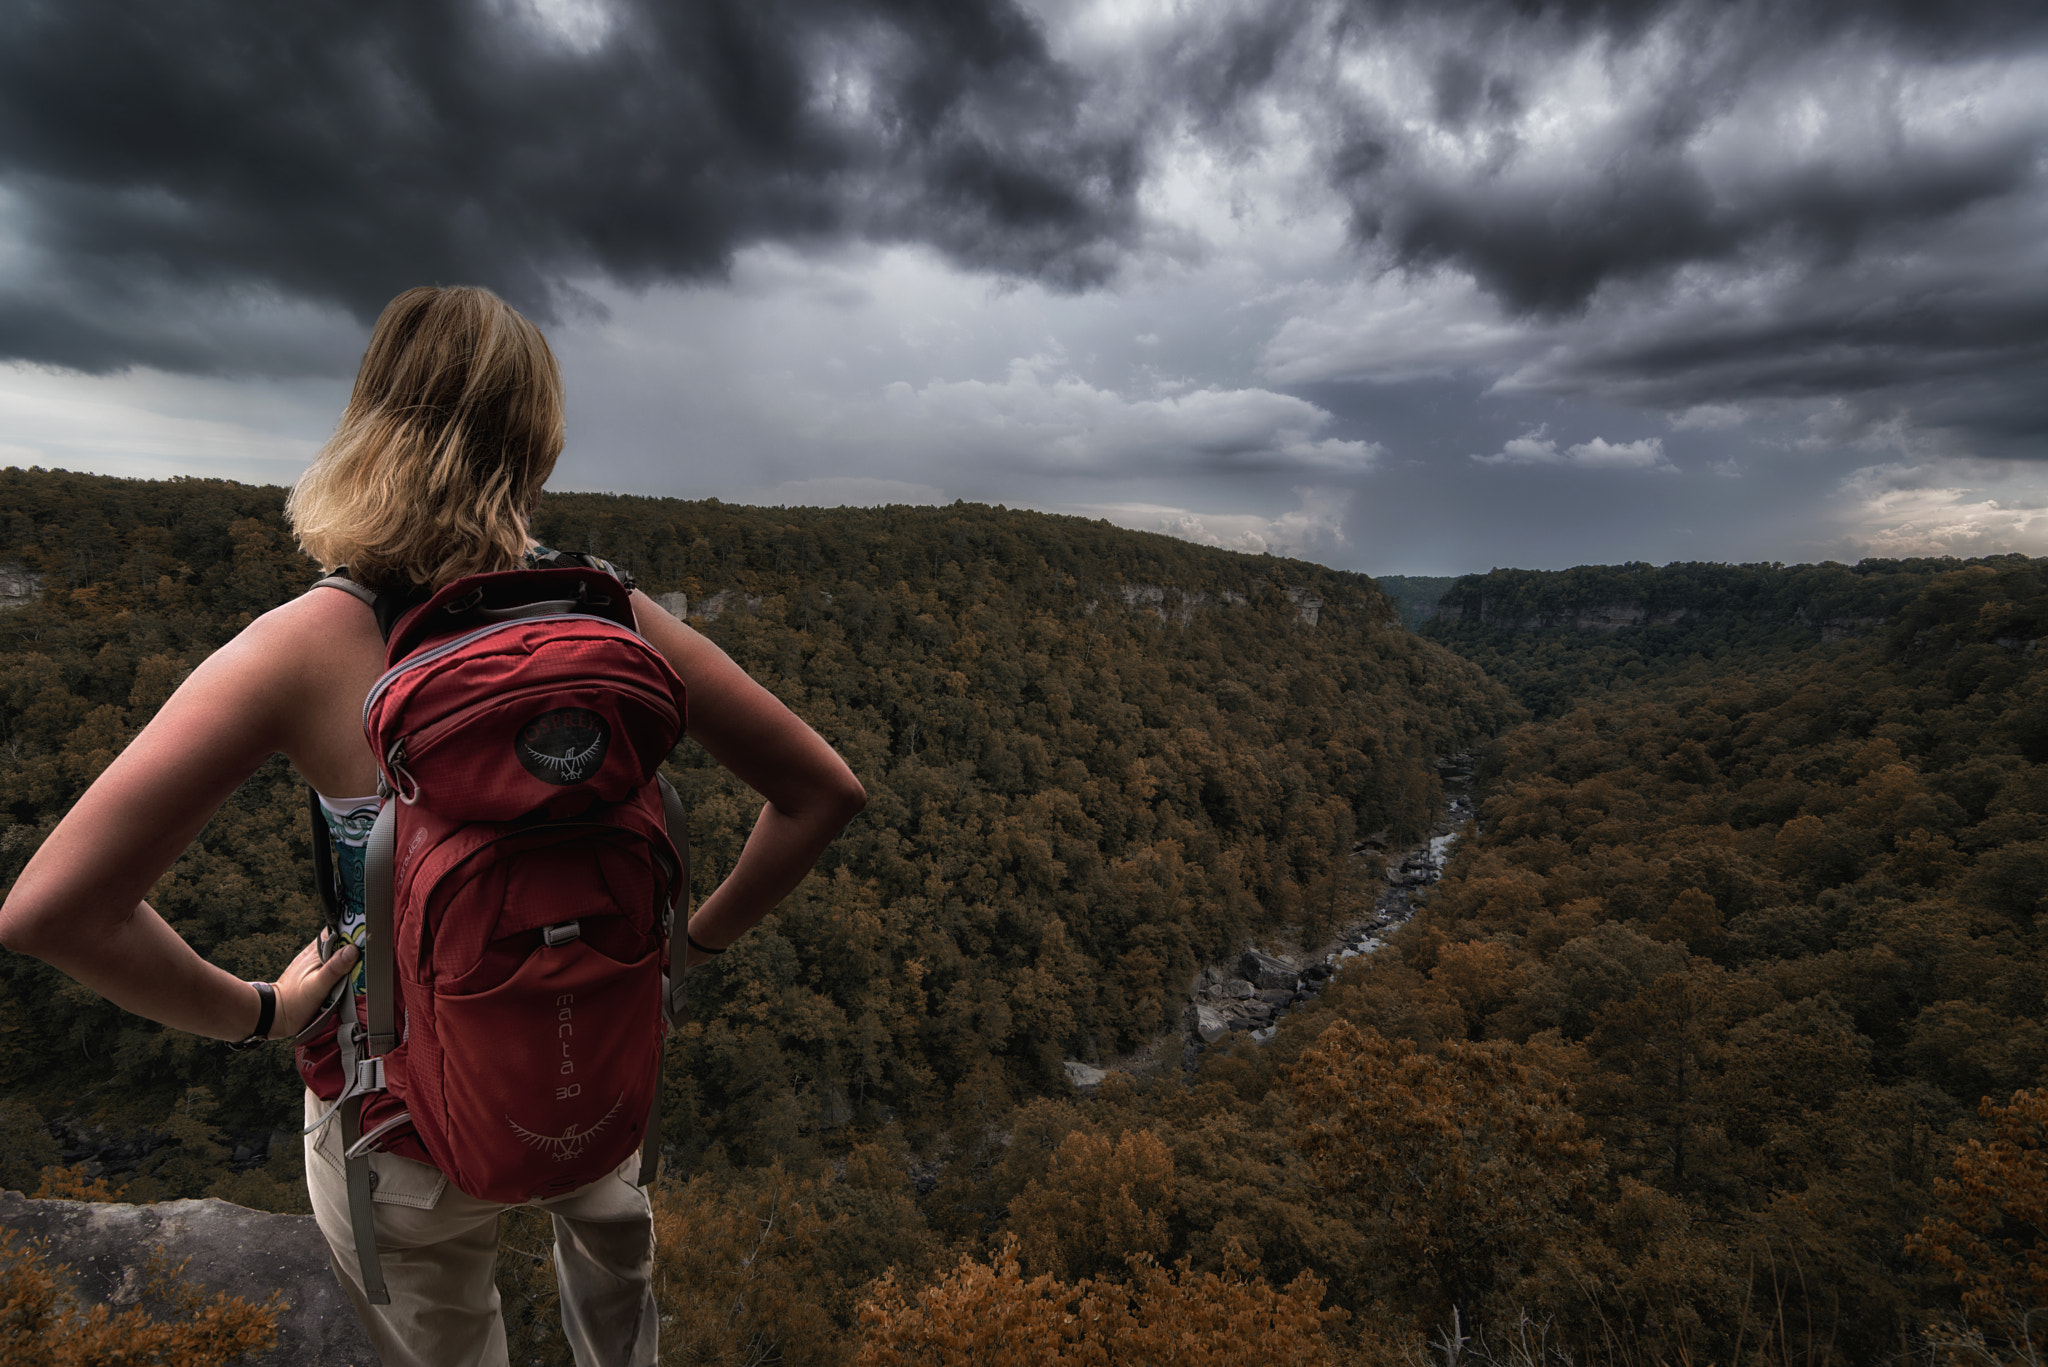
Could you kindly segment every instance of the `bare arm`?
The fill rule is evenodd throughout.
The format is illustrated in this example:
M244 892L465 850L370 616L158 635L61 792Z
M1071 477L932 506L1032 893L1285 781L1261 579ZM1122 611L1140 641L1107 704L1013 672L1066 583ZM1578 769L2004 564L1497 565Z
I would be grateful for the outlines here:
M711 948L724 948L757 922L802 881L826 846L865 804L865 791L841 757L814 731L707 639L637 592L632 597L641 633L666 656L688 685L689 733L718 761L767 800L732 872L698 907L689 923L690 936ZM688 962L701 962L706 957L691 950Z
M294 658L287 610L264 617L203 663L70 811L29 862L0 910L0 944L42 959L129 1011L184 1031L226 1039L244 1039L256 1026L260 1002L255 988L201 958L143 898L237 786L291 739L304 664ZM280 980L275 1037L308 1020L315 1005L353 959L352 951L319 966L316 956L303 952Z
M365 776L351 776L352 747L362 746L348 707L346 742L333 737L333 692L361 695L349 678L364 648L376 656L374 629L353 599L331 593L309 595L265 616L204 662L71 810L30 862L0 910L0 944L42 958L127 1010L182 1030L227 1039L245 1038L257 1022L260 1001L254 988L201 958L145 900L146 893L241 782L280 750L329 788L345 792L367 784L368 750L355 757ZM688 681L692 733L710 753L768 800L736 866L693 916L690 933L707 946L723 947L752 926L800 882L824 848L866 801L860 785L835 752L710 642L637 594L642 631ZM350 946L323 965L303 951L280 979L274 1037L293 1033L355 959Z

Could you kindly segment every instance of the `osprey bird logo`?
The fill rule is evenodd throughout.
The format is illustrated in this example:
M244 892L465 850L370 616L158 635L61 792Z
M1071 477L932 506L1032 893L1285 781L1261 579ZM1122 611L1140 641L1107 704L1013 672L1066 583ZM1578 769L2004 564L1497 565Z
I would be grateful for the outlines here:
M507 1123L524 1143L535 1148L556 1162L567 1162L582 1154L591 1139L605 1129L624 1101L622 1092L610 1110L594 1124L580 1129L572 1123L561 1135L542 1135L529 1130L507 1116Z
M556 778L556 782L565 784L579 781L594 765L594 761L602 752L605 740L600 736L583 749L570 755L560 756L537 753L532 758Z
M601 714L584 708L558 708L535 717L522 727L515 738L515 749L521 765L537 779L558 787L582 783L598 771L608 750L611 726Z

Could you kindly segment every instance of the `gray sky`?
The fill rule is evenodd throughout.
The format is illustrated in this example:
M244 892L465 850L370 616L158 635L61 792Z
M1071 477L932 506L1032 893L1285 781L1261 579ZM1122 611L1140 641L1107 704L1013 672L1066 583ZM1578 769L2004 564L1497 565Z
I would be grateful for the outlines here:
M1423 574L1641 559L1786 560L2048 549L2048 6L1987 0L1642 0L1016 0L300 0L293 4L0 0L0 463L290 482L332 425L371 320L392 293L419 282L489 284L544 323L568 374L571 436L557 486L787 504L978 500L1071 513L1374 572Z

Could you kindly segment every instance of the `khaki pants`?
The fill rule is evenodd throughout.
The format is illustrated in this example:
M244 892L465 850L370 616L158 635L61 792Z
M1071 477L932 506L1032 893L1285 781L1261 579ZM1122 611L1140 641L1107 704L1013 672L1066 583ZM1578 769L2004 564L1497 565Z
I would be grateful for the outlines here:
M337 1117L306 1138L306 1167L311 1201L334 1268L385 1367L508 1367L507 1345L495 1279L498 1216L508 1206L469 1197L433 1167L394 1155L370 1155L378 1248L390 1304L375 1306L365 1300L350 1221ZM568 1195L530 1203L552 1215L563 1328L578 1367L651 1367L656 1361L658 1316L652 1292L653 1225L646 1192L634 1184L640 1158L635 1153L616 1172ZM308 1092L305 1122L311 1123L326 1107Z

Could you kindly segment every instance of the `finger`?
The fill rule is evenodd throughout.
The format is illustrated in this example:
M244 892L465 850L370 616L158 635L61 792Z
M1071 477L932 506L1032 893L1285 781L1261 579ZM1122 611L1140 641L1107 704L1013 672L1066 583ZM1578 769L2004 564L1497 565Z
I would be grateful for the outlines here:
M305 974L319 965L319 942L316 940L301 948L285 971L282 980L289 980Z
M330 955L324 963L316 963L312 974L323 983L324 987L329 988L352 970L360 956L360 949L354 943L344 943Z
M344 944L323 963L319 958L318 941L300 951L278 984L280 999L279 1019L272 1037L295 1034L305 1021L309 1021L340 980L353 968L359 953L354 944Z
M354 944L344 944L332 953L324 963L314 959L308 962L303 969L303 981L309 986L314 1003L324 1000L335 985L352 971L359 957L359 950Z

